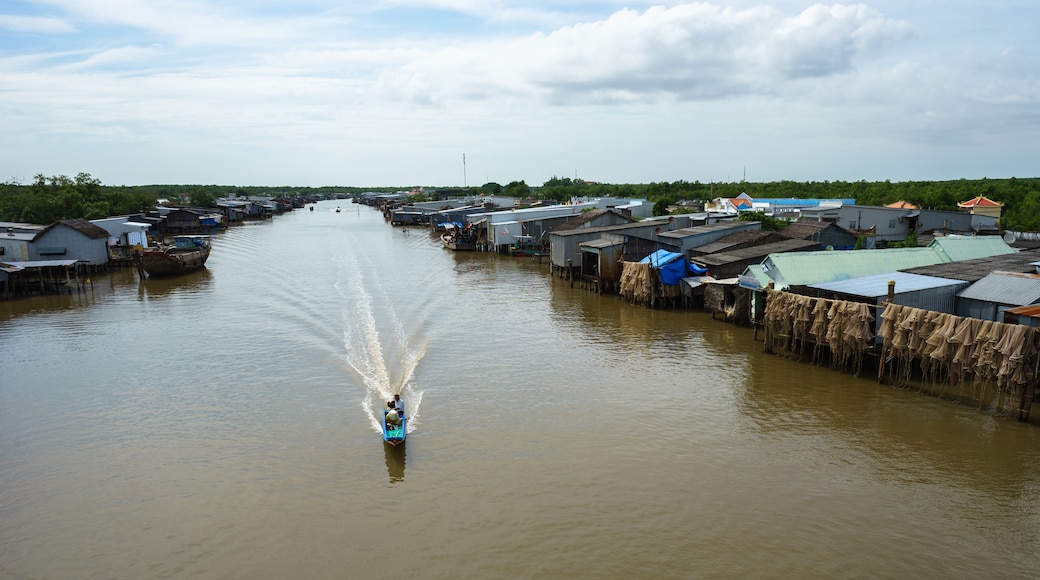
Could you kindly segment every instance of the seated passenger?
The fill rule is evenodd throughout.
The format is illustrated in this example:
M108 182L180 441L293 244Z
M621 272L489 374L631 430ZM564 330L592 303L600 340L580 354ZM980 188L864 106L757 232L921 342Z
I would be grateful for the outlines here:
M391 428L395 428L399 426L401 421L401 417L395 406L394 400L393 401L388 402L388 409L384 412L385 420L388 429Z

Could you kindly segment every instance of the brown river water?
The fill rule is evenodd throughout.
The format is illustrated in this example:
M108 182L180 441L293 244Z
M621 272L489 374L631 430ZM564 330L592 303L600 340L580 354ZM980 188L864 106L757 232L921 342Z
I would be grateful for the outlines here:
M265 222L240 226L218 236L206 270L175 279L140 281L132 269L96 276L88 293L0 302L0 578L599 578L1026 578L1040 575L1040 430L976 409L763 353L752 332L694 312L650 310L577 288L548 274L548 266L523 258L447 251L423 228L392 228L371 208L330 201ZM401 391L411 420L404 449L384 447L375 418L390 394Z

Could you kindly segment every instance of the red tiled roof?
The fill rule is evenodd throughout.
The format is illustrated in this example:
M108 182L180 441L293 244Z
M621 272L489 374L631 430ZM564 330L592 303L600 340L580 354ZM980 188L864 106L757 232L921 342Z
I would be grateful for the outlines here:
M979 206L984 207L1001 207L1002 203L993 201L983 196L978 196L968 201L958 203L958 207L966 208Z
M906 209L919 209L918 207L908 202L902 200L889 204L883 206L889 208Z

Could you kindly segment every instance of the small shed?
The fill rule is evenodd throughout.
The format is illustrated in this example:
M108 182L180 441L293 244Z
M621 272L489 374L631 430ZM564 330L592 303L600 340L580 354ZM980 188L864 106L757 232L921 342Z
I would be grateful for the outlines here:
M109 261L108 244L109 235L107 231L84 218L69 220L61 220L50 225L33 238L29 251L30 261L49 260L75 260L94 266L106 265Z
M110 238L109 245L126 246L135 246L148 247L147 232L152 225L151 223L134 221L129 216L124 216L95 220L91 220L91 222L107 231Z
M167 213L165 217L165 229L169 232L196 232L204 230L203 217L201 213L187 208L174 209Z
M898 272L891 272L852 279L833 281L809 285L809 293L821 298L871 304L875 308L872 332L876 337L876 342L881 342L880 332L883 319L881 315L883 303L888 300L889 284L894 282L892 303L927 310L951 314L955 311L956 293L968 286L966 282Z
M636 262L628 261L623 262L619 293L629 302L652 307L667 304L675 307L678 301L683 298L682 280L690 274L703 275L707 272L691 265L683 254L658 250Z
M753 221L731 220L679 229L658 234L658 238L663 242L673 247L675 252L687 255L689 250L718 240L728 235L742 231L755 230L761 230L761 222Z
M624 246L624 236L606 236L596 240L586 241L579 244L581 251L581 275L583 282L590 284L598 292L612 291L616 292L621 278L622 268L622 258Z
M1013 272L995 271L966 288L958 294L957 315L965 317L971 317L986 320L1003 321L1004 312L1015 307L1034 305L1040 303L1040 275Z
M855 248L858 238L857 234L835 223L815 220L801 220L791 223L782 229L778 234L784 238L816 241L823 249L851 249Z
M44 226L34 227L18 227L28 224L21 224L5 223L3 233L0 233L0 261L29 261L31 241L41 232Z
M626 240L633 236L651 238L658 232L690 226L693 222L693 217L683 215L664 220L644 220L637 222L598 226L569 228L565 224L549 232L550 252L553 271L557 272L561 275L569 275L569 268L579 269L583 259L581 244L604 237L613 241Z
M822 298L855 302L864 302L878 307L888 299L889 283L894 283L892 302L900 305L952 314L955 310L957 293L969 286L965 281L899 272L890 272L844 280L831 281L809 285L809 294Z

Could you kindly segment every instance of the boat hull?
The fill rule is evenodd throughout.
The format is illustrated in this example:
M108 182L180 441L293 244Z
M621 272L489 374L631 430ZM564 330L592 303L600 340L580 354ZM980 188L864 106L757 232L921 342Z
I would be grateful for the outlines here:
M387 412L384 410L382 421L382 432L384 442L392 446L404 444L406 437L406 420L404 416L400 416L400 426L395 428L393 425L388 425L386 418Z
M199 269L205 265L210 253L210 248L205 247L194 250L186 250L179 248L173 248L167 251L159 252L146 252L141 255L141 266L149 276L170 276Z
M199 269L204 266L210 254L211 246L209 236L177 236L174 240L174 246L164 249L156 249L143 252L140 257L140 267L149 276L171 276Z
M476 247L475 242L461 240L449 234L443 234L441 239L446 248L456 251L475 251Z

